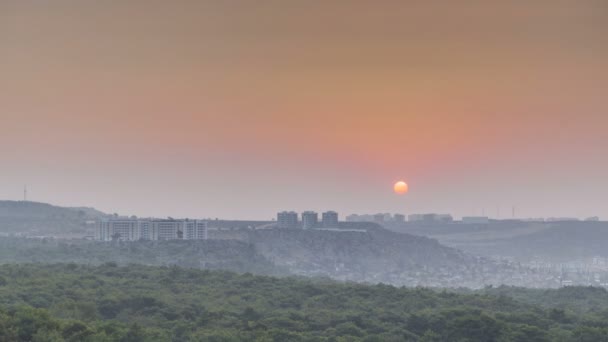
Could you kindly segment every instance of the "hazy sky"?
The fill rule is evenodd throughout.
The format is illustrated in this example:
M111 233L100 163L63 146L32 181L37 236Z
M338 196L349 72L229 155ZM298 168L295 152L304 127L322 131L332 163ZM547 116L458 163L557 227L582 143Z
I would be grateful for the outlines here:
M518 216L608 216L608 3L604 1L330 1L58 1L1 0L0 11L0 199L21 199L23 184L28 183L31 200L74 206L93 206L104 211L139 215L269 219L277 210L335 209L342 214L376 212L450 212L456 215L495 214L499 206L505 218L515 204ZM410 193L402 198L392 193L392 184L401 178L410 183Z

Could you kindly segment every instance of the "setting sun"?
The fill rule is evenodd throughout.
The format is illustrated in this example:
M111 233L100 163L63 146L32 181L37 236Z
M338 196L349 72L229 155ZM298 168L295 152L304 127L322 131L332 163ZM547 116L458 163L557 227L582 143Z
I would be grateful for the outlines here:
M394 192L397 194L402 195L408 192L409 189L407 183L406 183L403 181L398 181L398 182L394 184Z

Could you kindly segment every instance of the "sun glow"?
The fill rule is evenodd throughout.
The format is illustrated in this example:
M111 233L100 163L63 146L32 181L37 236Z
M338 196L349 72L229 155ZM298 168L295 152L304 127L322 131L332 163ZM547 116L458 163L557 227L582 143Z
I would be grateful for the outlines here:
M406 194L409 190L408 184L403 181L398 181L398 182L394 184L394 192L397 194L401 195Z

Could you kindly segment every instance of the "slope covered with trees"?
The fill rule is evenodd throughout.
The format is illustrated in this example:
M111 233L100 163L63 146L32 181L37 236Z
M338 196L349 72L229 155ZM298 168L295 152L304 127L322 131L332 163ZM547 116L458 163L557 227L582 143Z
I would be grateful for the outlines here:
M578 307L575 315L567 303L556 309L549 301L542 307L506 296L480 292L461 294L418 288L400 288L384 285L366 285L306 279L243 275L222 271L204 271L171 267L128 266L120 267L111 262L98 267L72 264L40 265L0 265L0 341L302 341L597 341L608 339L608 308ZM604 303L608 295L603 289L588 294ZM566 295L570 296L586 289L572 288ZM559 298L559 290L549 290Z
M190 268L213 269L220 269L243 273L248 272L265 275L285 275L289 273L285 270L276 266L257 252L253 246L244 242L235 240L216 240L198 241L178 240L156 241L120 242L100 242L80 240L37 239L15 238L0 238L0 264L5 263L74 263L92 265L98 265L109 262L113 262L119 265L138 264L157 266L164 266L173 265Z
M328 277L339 280L412 286L481 288L485 285L557 286L556 274L548 274L468 255L457 250L443 246L431 239L392 232L381 229L364 233L354 232L335 232L308 230L284 230L278 229L256 230L243 229L230 232L239 239L216 239L204 241L172 240L167 241L103 242L80 240L0 238L0 263L19 263L38 262L47 263L68 262L97 265L107 262L115 262L121 266L133 263L158 266L176 265L181 267L205 269L218 269L266 275L295 275L319 277Z

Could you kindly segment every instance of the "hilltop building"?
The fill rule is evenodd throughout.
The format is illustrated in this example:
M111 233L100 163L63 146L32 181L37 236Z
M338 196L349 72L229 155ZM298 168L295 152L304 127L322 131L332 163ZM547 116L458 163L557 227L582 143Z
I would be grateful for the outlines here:
M338 213L334 211L328 211L321 214L321 224L319 224L319 218L317 213L313 211L306 211L302 213L302 220L301 225L298 219L298 213L293 211L284 211L277 213L277 227L280 228L292 228L290 229L301 227L305 229L317 228L321 227L328 228L338 228Z
M346 216L346 222L373 222L377 223L394 222L401 223L405 222L406 216L401 214L396 214L392 215L389 213L378 213L373 215L367 214L357 215L359 214L353 214Z
M373 215L366 214L362 215L355 214L351 214L351 215L346 216L346 221L349 222L373 222Z
M551 217L546 219L546 222L571 222L580 221L579 218L571 217Z
M180 235L180 229L184 223L183 221L171 220L157 220L152 222L152 240L175 240L182 237ZM183 235L183 230L181 232Z
M197 220L174 220L170 219L166 220L152 219L106 219L98 222L95 231L95 240L102 241L111 241L115 240L126 241L151 240L173 240L177 239L194 240L205 240L208 238L207 225L207 221Z
M385 222L385 214L379 213L373 215L373 222L377 223L381 223L380 224Z
M404 223L405 221L405 215L399 214L394 214L393 218L394 222L399 223Z
M322 214L322 221L323 227L328 228L333 228L338 227L338 213L334 211L328 211L323 213Z
M140 239L139 223L138 220L128 219L114 219L112 220L103 220L98 223L95 232L95 239L103 241L121 240L122 241L134 241Z
M520 219L520 221L527 222L545 222L545 218L523 218L525 219Z
M483 216L475 217L477 216L473 216L469 217L463 217L462 219L462 223L469 224L488 224L490 220L489 219L488 217Z
M280 228L297 228L298 226L298 215L296 212L292 211L284 211L277 214L277 226Z
M351 215L347 215L345 219L348 222L360 222L361 218L360 219L360 215L354 214L349 214Z
M148 220L138 220L139 239L144 240L152 240L152 230L153 232L152 225L152 221Z
M429 214L413 214L409 215L408 220L411 222L436 223L446 223L453 222L453 217L449 214L439 214L431 213Z
M302 226L304 229L308 229L316 227L318 224L318 215L316 212L310 211L306 211L302 213Z
M206 221L192 220L186 220L185 225L184 223L183 239L190 240L208 240L208 226Z

